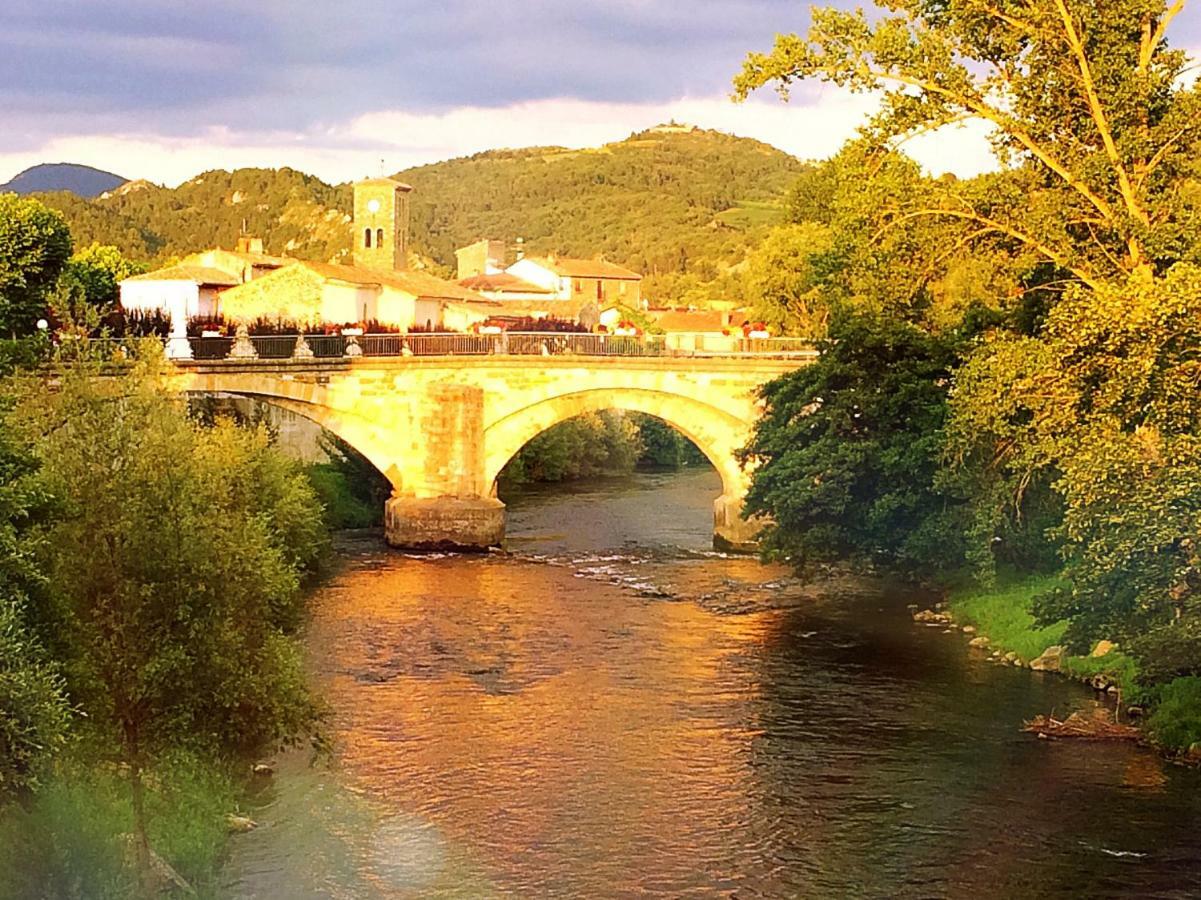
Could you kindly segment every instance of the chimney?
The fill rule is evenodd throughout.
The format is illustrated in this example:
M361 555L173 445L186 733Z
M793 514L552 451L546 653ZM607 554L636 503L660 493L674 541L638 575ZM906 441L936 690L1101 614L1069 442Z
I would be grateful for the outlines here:
M261 238L244 235L238 238L236 247L236 251L240 253L264 254L264 244Z

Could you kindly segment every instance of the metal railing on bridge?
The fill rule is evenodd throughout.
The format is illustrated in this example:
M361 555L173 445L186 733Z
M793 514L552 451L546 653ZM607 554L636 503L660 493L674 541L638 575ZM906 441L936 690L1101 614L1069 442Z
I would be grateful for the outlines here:
M181 338L166 340L168 355L179 361L254 360L329 360L359 357L534 356L634 357L676 358L686 357L735 357L808 358L817 354L809 340L782 337L752 338L700 335L648 335L630 336L607 334L543 332L512 332L495 334L435 333L343 335L266 335L243 337L188 337L185 349ZM92 341L103 356L133 352L132 341Z

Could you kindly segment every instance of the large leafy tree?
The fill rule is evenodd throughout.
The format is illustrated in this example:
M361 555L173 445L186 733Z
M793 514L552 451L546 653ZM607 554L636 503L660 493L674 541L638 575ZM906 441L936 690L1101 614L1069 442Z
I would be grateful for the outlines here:
M111 310L119 301L119 285L122 280L146 271L146 265L126 259L116 247L94 243L74 254L67 263L61 277L61 287L77 301L81 301L96 309L102 314Z
M313 728L317 709L303 682L297 648L288 633L298 620L301 566L312 559L321 515L303 475L277 458L263 431L243 431L227 421L207 428L190 419L179 400L165 389L149 344L138 367L124 377L103 377L83 362L62 373L56 393L32 383L13 420L37 448L43 482L64 506L46 530L39 562L49 577L49 603L42 616L46 642L62 665L71 698L86 715L92 739L129 771L141 872L148 872L149 852L146 824L145 773L168 754L183 749L221 759L305 734Z
M1078 288L1050 312L1042 338L995 334L959 371L948 433L953 462L975 473L971 481L987 489L977 492L977 515L990 524L1026 507L1025 497L1041 485L1053 485L1065 505L1060 533L1070 586L1041 604L1044 619L1070 619L1069 639L1081 646L1103 636L1142 645L1148 674L1201 673L1201 602L1201 403L1197 349L1201 344L1201 268L1179 264L1163 279L1138 279L1096 295Z
M72 246L69 229L62 216L36 200L11 194L0 194L0 336L24 335L32 332L37 321L46 311L48 293L55 285L71 254Z
M886 14L871 18L861 10L815 9L808 36L780 35L771 54L751 53L735 83L738 98L770 83L785 93L795 79L818 78L861 92L881 92L881 111L863 128L868 138L892 144L914 133L973 118L990 124L997 155L1012 168L1002 178L985 179L966 190L957 185L881 211L893 226L928 217L960 221L970 238L1009 241L1033 262L1046 262L1069 277L1094 287L1136 271L1158 272L1195 249L1199 226L1195 211L1174 188L1193 170L1195 150L1201 135L1201 100L1195 88L1183 86L1187 56L1166 46L1166 30L1184 6L1183 0L1123 0L1102 4L1072 0L889 0Z
M965 189L953 179L931 179L904 155L860 139L850 143L828 161L802 175L790 196L789 215L795 225L781 227L768 237L749 261L747 282L762 319L793 333L821 336L821 326L830 315L865 313L889 316L938 331L955 330L971 308L982 306L1005 312L1020 308L1020 284L1010 269L1012 260L1006 246L965 235L958 220L934 217L911 218L901 227L891 227L888 211L909 203L930 202L949 188Z
M815 364L768 384L761 393L767 407L743 459L756 467L747 502L748 514L765 514L773 519L766 533L767 548L791 556L800 566L847 559L911 572L959 562L960 547L951 536L961 532L962 505L949 501L935 488L950 373L956 358L953 339L935 337L909 324L860 315L837 321Z

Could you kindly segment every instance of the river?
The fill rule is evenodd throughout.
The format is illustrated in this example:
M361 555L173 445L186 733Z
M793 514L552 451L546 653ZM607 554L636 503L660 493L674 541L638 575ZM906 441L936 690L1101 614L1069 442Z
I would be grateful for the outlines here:
M334 759L311 766L307 752L286 754L249 809L261 827L233 838L225 885L235 898L564 897L1201 897L1201 776L1132 746L1039 741L1019 731L1023 718L1094 705L1092 692L1053 676L991 665L971 655L962 636L912 625L905 605L918 599L895 586L839 581L807 586L779 567L710 552L711 503L721 488L715 472L675 475L642 475L597 486L537 491L510 500L508 553L476 557L400 556L367 539L347 544L344 570L316 595L308 642L312 676L333 708Z

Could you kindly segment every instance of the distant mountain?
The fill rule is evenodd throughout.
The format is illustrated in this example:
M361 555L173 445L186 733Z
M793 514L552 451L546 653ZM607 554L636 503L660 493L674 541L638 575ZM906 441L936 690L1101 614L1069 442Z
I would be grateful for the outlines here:
M664 302L701 302L719 297L736 298L742 261L772 225L784 218L784 196L807 164L759 141L683 126L653 128L602 147L582 150L547 147L492 151L402 171L394 176L414 186L411 228L413 250L437 272L452 274L455 249L486 237L506 241L512 249L521 237L527 253L604 258L648 275L645 296ZM349 185L332 186L293 169L208 171L171 190L140 181L130 182L91 202L60 193L43 197L67 216L77 247L96 241L118 245L128 256L155 263L214 246L232 247L243 231L263 238L267 252L321 260L347 258L351 243L350 217L352 194Z
M37 165L25 170L0 187L0 192L14 192L18 194L27 194L44 192L67 191L89 200L126 183L127 179L109 172L83 165L67 163Z

